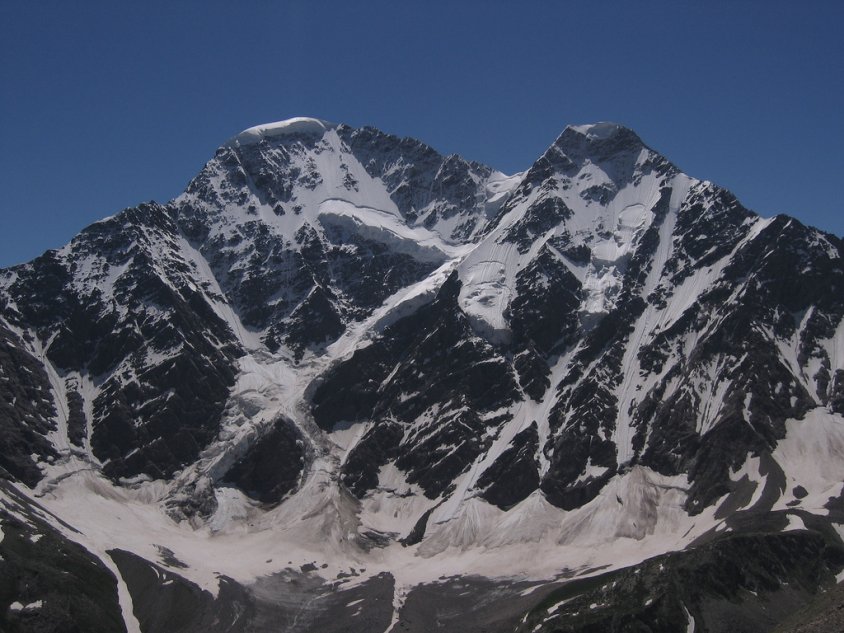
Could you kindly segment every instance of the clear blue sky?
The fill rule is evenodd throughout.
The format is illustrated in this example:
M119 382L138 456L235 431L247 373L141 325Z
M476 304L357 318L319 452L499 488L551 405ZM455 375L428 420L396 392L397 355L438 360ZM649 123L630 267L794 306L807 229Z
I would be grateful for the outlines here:
M61 246L88 223L145 200L165 201L177 195L221 143L245 127L304 114L419 138L446 153L455 152L511 173L527 168L568 124L608 120L625 123L689 174L727 186L749 207L766 216L784 212L839 235L844 234L844 2L545 1L235 2L194 1L94 2L0 0L0 267L27 260L46 249Z

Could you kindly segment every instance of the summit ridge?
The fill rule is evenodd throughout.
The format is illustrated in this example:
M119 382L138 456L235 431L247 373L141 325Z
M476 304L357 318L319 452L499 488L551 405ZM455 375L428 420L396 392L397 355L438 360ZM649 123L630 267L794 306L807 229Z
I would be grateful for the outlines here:
M244 130L227 141L226 145L233 145L237 146L253 144L272 137L291 135L320 135L327 130L332 129L337 126L327 121L310 117L295 117L285 120L254 126Z

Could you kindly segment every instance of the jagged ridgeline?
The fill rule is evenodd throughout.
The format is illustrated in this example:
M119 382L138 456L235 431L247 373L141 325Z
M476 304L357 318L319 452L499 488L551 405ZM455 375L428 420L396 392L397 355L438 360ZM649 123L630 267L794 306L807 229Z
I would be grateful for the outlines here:
M610 123L568 127L528 170L514 175L375 130L300 118L251 128L225 143L176 200L133 207L88 227L65 247L0 273L0 611L0 629L12 631L82 629L145 631L428 631L769 630L836 582L844 567L841 544L844 473L844 273L842 240L782 215L766 219L746 209L726 189L688 176L623 126ZM57 590L66 572L83 582L75 594Z

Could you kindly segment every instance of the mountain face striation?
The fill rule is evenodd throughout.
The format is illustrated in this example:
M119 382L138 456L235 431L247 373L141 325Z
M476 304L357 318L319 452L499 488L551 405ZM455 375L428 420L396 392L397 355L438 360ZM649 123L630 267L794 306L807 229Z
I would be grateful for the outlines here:
M844 241L785 216L762 219L717 185L687 176L628 129L612 123L568 127L529 169L513 176L379 131L300 118L248 129L222 145L181 195L167 204L147 203L94 223L63 248L0 273L0 629L120 631L768 631L838 582L844 566Z

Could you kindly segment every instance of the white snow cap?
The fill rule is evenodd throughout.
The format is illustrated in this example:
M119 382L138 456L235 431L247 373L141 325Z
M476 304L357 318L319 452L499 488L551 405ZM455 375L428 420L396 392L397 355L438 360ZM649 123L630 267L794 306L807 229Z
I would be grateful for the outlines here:
M227 141L226 146L241 146L255 144L266 138L296 134L316 135L321 136L325 131L335 128L336 124L315 118L307 117L296 117L285 120L255 126L247 129Z
M567 126L555 142L554 146L570 157L585 159L589 159L593 162L602 160L613 156L623 149L635 150L645 146L643 142L635 132L626 126L612 122L599 122L592 124Z
M602 140L610 138L620 131L628 129L626 127L617 123L609 122L598 122L598 123L582 125L571 125L566 127L585 136L591 140Z

